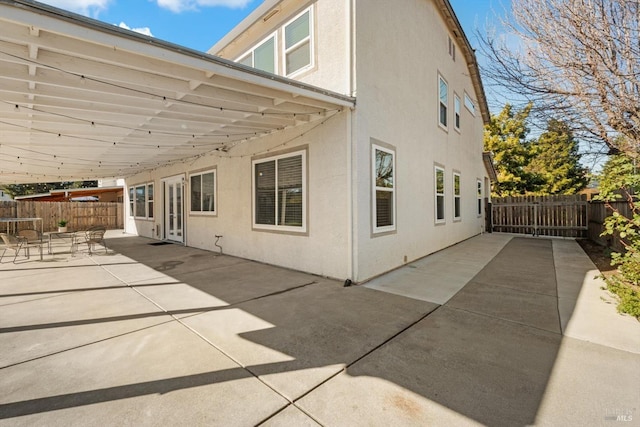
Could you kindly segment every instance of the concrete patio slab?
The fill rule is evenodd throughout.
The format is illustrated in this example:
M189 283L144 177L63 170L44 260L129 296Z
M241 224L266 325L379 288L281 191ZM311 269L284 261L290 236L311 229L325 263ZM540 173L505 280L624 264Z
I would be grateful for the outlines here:
M130 288L115 288L91 291L81 291L5 306L0 311L0 333L3 351L0 352L0 366L7 366L80 346L168 321L173 319L156 306Z
M149 239L107 234L109 254L55 254L56 260L0 264L0 293L13 302L0 307L0 370L0 425L317 425L606 425L611 414L629 410L636 421L640 377L631 367L640 363L636 347L640 322L616 314L614 305L602 302L598 283L591 282L592 265L580 247L571 241L484 234L379 278L393 291L394 282L418 292L408 297L359 286L344 288L341 282L177 245L151 246ZM513 282L513 269L520 271L520 280Z
M556 333L560 333L560 323L558 315L558 309L557 298L526 291L471 281L447 303L448 306L490 316L496 317Z
M290 426L303 427L316 427L321 426L317 422L293 405L291 405L272 417L261 425L263 427L286 427Z
M325 281L266 298L258 299L237 305L234 310L221 310L190 317L183 322L252 372L288 399L293 400L340 371L345 367L424 316L435 308L435 304L399 297L360 287L345 288L336 282Z
M599 272L584 253L575 241L553 241L553 248L556 255L556 274L558 278L558 290L559 296L558 307L564 336L580 339L613 348L640 354L640 325L636 319L630 316L618 314L615 308L616 302L606 289L606 284L603 279L599 278Z
M497 234L483 234L416 261L382 276L376 278L364 284L365 287L421 300L442 304L446 302L483 269L486 264L493 259L512 238L512 236Z
M508 321L449 308L444 306L389 343L351 366L343 373L323 385L296 403L324 425L359 425L373 414L378 425L454 425L476 423L494 426L526 425L533 423L562 338L557 334L518 325ZM371 378L381 379L373 387Z
M575 339L564 337L536 417L535 425L544 426L581 426L640 425L640 408L640 371L636 368L640 362L637 354ZM618 414L627 416L626 422L616 422Z
M0 391L0 425L27 426L51 424L60 425L197 425L255 425L287 405L287 401L207 343L175 321L133 333L124 335L38 360L4 369Z
M56 282L56 286L52 286L51 271L42 269L24 270L14 277L2 275L5 280L0 281L0 306L12 304L37 299L48 298L70 292L76 292L80 290L86 290L88 285L93 290L122 286L122 282L116 278L109 275L105 275L103 270L98 266L92 263L91 265L61 267L56 269L56 273L66 278L63 282Z

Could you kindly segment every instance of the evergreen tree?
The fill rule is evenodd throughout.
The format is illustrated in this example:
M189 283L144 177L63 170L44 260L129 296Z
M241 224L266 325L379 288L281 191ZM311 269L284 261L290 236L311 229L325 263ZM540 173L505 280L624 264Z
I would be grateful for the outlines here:
M546 131L536 140L530 143L530 161L525 170L538 178L536 192L544 195L575 194L585 188L588 182L585 168L580 165L580 157L578 143L569 127L562 121L552 119L548 122Z
M536 190L537 178L525 169L530 160L530 150L526 138L529 132L526 122L532 107L531 103L517 112L510 104L506 104L500 113L492 116L490 124L485 126L484 135L484 149L493 153L499 181L493 185L493 193L499 197L525 194Z

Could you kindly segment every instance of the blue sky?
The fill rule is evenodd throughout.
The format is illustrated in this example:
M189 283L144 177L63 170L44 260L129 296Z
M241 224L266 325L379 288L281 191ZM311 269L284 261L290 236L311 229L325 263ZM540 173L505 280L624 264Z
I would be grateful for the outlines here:
M39 0L48 4L98 19L108 23L125 26L167 41L198 50L206 51L260 4L263 0ZM476 27L483 29L487 19L493 16L491 6L505 0L450 0L453 7L468 37L474 46L477 45L474 34Z
M173 43L201 51L206 51L256 8L261 4L263 0L39 0L45 3L130 29ZM450 0L452 5L465 32L473 47L478 47L476 30L484 31L487 24L496 21L495 14L504 14L504 4L510 4L510 0ZM491 111L495 113L501 109L504 103L504 96L485 84L485 89ZM482 66L484 58L478 52L478 60Z

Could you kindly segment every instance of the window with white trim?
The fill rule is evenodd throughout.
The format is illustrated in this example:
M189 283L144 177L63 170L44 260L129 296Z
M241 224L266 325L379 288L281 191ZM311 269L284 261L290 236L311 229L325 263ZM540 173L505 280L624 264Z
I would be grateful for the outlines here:
M476 114L476 109L475 104L468 94L465 91L464 96L464 104L465 106L474 117Z
M306 232L306 194L307 190L306 175L306 150L294 152L252 161L253 187L253 226L257 229L302 232Z
M454 214L453 216L454 220L461 220L461 178L460 173L454 172L453 175L453 190L454 188L453 209Z
M477 215L480 216L482 215L483 195L482 181L481 180L477 180Z
M153 208L154 206L153 198L154 190L154 183L146 183L129 187L129 215L136 218L153 218L154 214Z
M244 55L237 59L236 62L271 73L276 73L276 65L277 61L276 48L276 36L275 33L265 39Z
M456 94L454 94L454 128L459 131L460 130L461 116L461 102L460 97Z
M285 25L283 30L284 34L284 75L289 76L313 65L313 38L312 23L313 21L312 8L308 8Z
M134 215L135 217L135 198L134 187L130 187L129 190L129 215L133 217Z
M216 189L217 182L216 169L190 175L190 214L207 214L214 215L217 213L216 202Z
M373 192L372 196L374 203L372 203L373 213L373 232L376 233L394 231L396 227L395 176L395 153L393 150L372 144L372 170Z
M147 217L149 218L153 218L154 216L154 185L153 183L149 183L148 185L147 183Z
M435 165L435 181L434 179L435 187L435 223L445 223L445 186L444 169Z
M438 95L439 99L439 123L442 127L447 128L448 99L448 84L441 75L439 77Z

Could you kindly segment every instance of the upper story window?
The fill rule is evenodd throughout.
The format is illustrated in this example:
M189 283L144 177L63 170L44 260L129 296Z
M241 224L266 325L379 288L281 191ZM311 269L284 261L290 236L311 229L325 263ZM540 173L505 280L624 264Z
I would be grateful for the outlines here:
M284 59L285 75L289 76L303 69L311 66L313 62L312 29L312 9L310 8L300 14L284 26Z
M454 220L461 220L461 178L460 173L454 172L453 175L454 202L453 208L454 214Z
M439 99L439 124L446 128L447 126L448 99L448 84L441 75L439 77L439 85L438 89Z
M475 104L473 101L465 91L464 98L464 103L465 107L469 110L471 114L475 116L476 112L476 109Z
M460 130L461 116L461 102L460 97L456 94L454 94L454 127L456 130Z
M190 175L190 213L216 214L216 171L214 170L204 172Z
M276 35L274 34L264 40L250 51L238 59L237 62L249 66L271 73L276 73Z
M257 229L302 232L306 232L306 199L307 195L306 170L306 150L302 150L253 161L253 227Z
M444 203L445 199L445 186L444 169L435 165L434 171L435 169L435 223L445 223L445 207Z
M375 233L393 231L396 229L395 186L394 176L395 172L395 155L394 151L377 145L372 145L372 163L373 195L374 203L372 203L374 224L373 231Z

